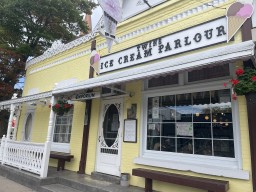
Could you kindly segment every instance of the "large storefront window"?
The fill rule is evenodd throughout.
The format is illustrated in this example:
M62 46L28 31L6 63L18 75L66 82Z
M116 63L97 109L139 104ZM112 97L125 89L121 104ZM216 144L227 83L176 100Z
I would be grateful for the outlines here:
M177 153L184 154L191 154L209 156L213 156L235 158L232 113L230 90L216 90L214 91L209 91L172 95L148 97L147 134L147 150Z
M56 116L55 125L54 133L53 138L53 142L60 143L70 143L71 130L72 126L73 112L73 110L71 110L67 113L66 113L62 116L58 115Z

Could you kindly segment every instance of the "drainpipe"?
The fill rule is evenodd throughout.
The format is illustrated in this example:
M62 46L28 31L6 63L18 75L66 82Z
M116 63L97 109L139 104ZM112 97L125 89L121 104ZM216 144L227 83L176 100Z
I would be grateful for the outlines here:
M79 168L80 169L76 172L80 174L85 174L86 163L88 150L88 145L89 133L90 125L91 113L92 103L92 99L88 99L90 100L86 100L86 105L85 114L84 118L87 118L88 119L87 123L85 120L83 135L82 144L81 155ZM93 40L91 44L91 51L96 50L96 40ZM90 65L89 74L89 79L92 78L93 78L94 71L92 67ZM93 90L88 90L88 92L91 92Z

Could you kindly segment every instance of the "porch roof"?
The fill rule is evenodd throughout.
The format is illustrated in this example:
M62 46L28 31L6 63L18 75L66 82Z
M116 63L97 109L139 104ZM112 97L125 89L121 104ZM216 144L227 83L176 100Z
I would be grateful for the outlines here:
M50 91L46 92L45 92L37 94L26 96L20 98L8 100L0 102L0 106L5 106L7 107L11 105L12 104L19 104L24 102L33 101L45 98L48 98L52 96L52 92Z
M250 41L243 42L231 45L220 47L213 49L176 58L162 61L151 64L124 70L101 75L97 77L91 79L80 81L80 82L63 87L56 87L53 91L53 95L61 94L71 92L79 91L87 89L99 87L108 86L112 84L116 84L134 80L136 80L154 77L157 75L161 75L181 71L194 69L194 68L210 66L227 62L231 62L237 60L245 60L255 56L255 46L254 42L250 40Z

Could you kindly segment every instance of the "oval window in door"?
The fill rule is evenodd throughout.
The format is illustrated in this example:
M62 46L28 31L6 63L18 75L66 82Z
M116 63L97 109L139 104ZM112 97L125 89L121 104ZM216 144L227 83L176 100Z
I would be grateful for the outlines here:
M32 114L29 114L26 120L25 129L24 135L24 139L25 141L29 141L30 139L30 134L32 127Z
M117 107L113 104L111 104L108 108L105 114L103 125L103 132L105 143L109 146L107 147L111 147L114 143L118 135L119 123L119 115Z

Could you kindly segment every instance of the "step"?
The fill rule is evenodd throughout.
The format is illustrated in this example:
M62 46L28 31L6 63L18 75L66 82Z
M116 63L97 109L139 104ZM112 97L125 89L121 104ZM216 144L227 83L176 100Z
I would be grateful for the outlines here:
M41 186L42 187L38 190L41 192L82 192L80 191L79 191L73 188L71 188L67 186L59 184L53 184L49 185Z
M59 177L58 179L58 183L75 189L79 191L86 192L109 192L109 190L105 190L105 188L111 184L110 182L96 180L91 178L92 177L85 176L79 177L79 175L76 176L78 177L71 178Z
M120 177L110 175L97 172L91 172L91 177L94 179L104 181L110 181L108 182L119 184L120 182Z
M86 192L144 192L144 190L143 188L133 187L134 186L124 187L120 186L120 184L113 183L108 181L104 181L91 178L93 177L87 176L83 176L79 177L79 175L77 175L72 178L68 177L70 178L59 177L59 184L65 185L69 187L73 188L79 191Z

